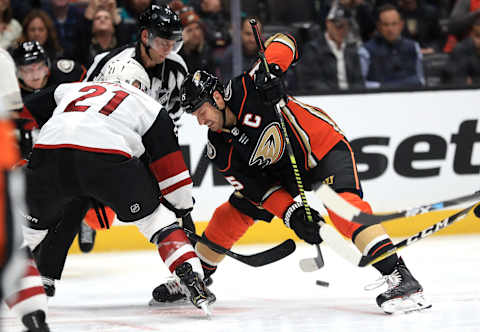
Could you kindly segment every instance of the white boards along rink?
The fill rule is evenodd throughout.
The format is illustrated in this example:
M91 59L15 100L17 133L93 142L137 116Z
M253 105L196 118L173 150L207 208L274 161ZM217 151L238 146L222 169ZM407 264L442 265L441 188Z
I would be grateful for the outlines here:
M480 189L480 90L450 90L448 91L428 91L297 97L297 99L322 109L337 123L353 146L366 200L370 202L375 211L387 211L416 206L425 203L430 203L474 192ZM193 214L194 220L208 221L217 206L226 201L233 190L232 186L221 181L221 176L212 174L213 166L207 162L204 156L207 138L207 127L200 127L193 116L187 114L182 117L182 126L179 132L179 141L182 146L195 181L194 194L196 202ZM313 206L319 204L311 197Z

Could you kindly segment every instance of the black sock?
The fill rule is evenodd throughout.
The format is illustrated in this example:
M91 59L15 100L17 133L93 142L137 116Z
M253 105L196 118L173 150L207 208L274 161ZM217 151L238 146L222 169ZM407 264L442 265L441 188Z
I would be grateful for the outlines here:
M387 275L391 274L394 270L399 258L397 254L393 254L372 265L383 275ZM390 250L393 248L393 244L390 238L387 238L375 244L368 252L368 256L377 257Z

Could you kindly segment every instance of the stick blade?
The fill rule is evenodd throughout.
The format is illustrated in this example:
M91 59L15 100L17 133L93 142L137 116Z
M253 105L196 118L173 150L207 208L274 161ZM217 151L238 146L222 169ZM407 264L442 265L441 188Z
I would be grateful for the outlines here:
M315 258L303 258L305 259L301 259L299 262L300 269L304 272L313 272L319 270L324 265L319 266L318 263Z
M263 266L277 261L284 258L294 252L296 248L295 242L291 239L289 239L274 247L260 253L248 256L239 255L237 254L235 258L247 264L252 266L257 267Z

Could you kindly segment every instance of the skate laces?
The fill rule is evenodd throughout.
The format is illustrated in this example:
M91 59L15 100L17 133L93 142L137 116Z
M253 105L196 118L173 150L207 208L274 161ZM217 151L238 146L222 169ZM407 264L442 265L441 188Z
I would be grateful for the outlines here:
M374 282L365 286L364 288L366 291L370 291L380 287L386 283L388 288L387 291L388 291L396 287L401 283L402 279L402 277L400 273L396 268L390 275L386 275L381 277Z
M164 284L166 288L170 294L185 294L185 292L184 288L177 280L173 279L169 280L166 280L168 281Z

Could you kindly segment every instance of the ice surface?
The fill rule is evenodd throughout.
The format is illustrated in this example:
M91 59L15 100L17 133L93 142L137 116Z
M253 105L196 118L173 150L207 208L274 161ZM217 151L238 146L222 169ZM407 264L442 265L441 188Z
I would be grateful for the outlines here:
M426 296L432 301L433 307L427 311L401 315L385 315L376 305L375 298L383 289L367 292L362 288L380 276L372 267L360 268L352 266L322 244L325 267L317 272L303 273L297 263L302 258L315 256L315 248L307 245L299 245L295 253L281 261L264 267L253 268L227 257L213 277L214 282L210 289L217 295L217 302L212 308L213 317L208 321L201 311L190 305L163 307L148 307L152 289L165 280L168 272L155 251L119 253L73 255L68 258L63 280L57 283L57 294L49 302L49 313L48 318L52 331L71 332L100 331L104 332L145 331L191 332L240 331L244 332L323 331L345 332L382 331L388 332L437 331L480 331L480 235L432 237L401 251L408 267L424 287ZM3 331L14 332L22 331L22 326L12 314L4 309L0 320ZM238 246L233 249L240 253L250 253L265 249L265 246ZM330 282L330 288L319 287L314 283L318 279Z

